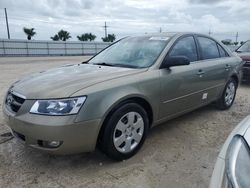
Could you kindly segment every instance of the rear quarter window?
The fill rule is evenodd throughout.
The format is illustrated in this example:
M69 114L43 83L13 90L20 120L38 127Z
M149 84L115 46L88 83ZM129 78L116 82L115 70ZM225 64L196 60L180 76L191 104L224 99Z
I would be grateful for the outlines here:
M218 44L217 45L219 50L220 56L221 57L229 57L228 53Z

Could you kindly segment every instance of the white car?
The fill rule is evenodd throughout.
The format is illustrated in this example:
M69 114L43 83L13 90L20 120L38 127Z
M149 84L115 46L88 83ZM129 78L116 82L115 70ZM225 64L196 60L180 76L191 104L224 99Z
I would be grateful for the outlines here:
M229 136L223 146L217 159L213 173L210 184L210 188L246 188L250 187L250 131L249 126L250 128L250 115L244 119L233 131Z

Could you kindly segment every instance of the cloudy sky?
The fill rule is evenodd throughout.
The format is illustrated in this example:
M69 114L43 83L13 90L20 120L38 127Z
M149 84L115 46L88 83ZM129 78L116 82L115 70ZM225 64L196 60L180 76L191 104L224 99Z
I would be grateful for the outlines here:
M243 40L250 39L250 0L0 0L0 38L7 38L6 27L4 13L4 8L7 8L8 13L11 38L26 39L22 29L24 27L34 27L37 33L34 39L41 40L47 40L59 30L62 29L69 31L73 40L77 40L75 36L87 32L91 32L97 35L98 42L104 34L103 26L106 20L108 27L108 33L114 33L119 38L134 34L138 34L159 32L161 27L163 32L172 31L190 31L208 34L210 29L211 35L218 39L225 39L230 38L234 40L237 32L239 32L239 41Z

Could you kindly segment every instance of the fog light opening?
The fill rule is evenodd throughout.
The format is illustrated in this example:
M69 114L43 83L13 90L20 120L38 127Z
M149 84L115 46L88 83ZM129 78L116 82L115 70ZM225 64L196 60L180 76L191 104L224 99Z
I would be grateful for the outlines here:
M60 141L48 141L48 146L49 146L53 148L59 147L60 145Z
M38 140L37 143L40 147L49 148L57 148L61 145L62 145L63 142L61 141L48 141Z

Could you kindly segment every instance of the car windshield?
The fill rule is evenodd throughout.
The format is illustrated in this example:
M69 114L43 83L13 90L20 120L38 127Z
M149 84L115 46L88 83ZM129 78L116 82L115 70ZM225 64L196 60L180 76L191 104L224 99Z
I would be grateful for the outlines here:
M107 66L115 66L135 68L143 68L151 66L157 59L169 40L169 37L130 37L121 40L114 44L109 47L91 59L88 63Z
M250 41L247 41L247 42L242 45L242 46L237 49L238 52L250 52Z

